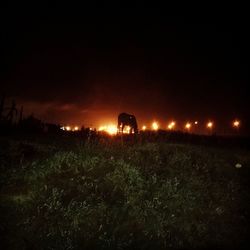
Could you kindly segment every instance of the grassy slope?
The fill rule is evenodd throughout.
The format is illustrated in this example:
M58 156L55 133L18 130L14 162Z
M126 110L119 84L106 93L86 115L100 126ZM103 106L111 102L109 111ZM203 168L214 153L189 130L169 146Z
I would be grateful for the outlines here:
M3 242L11 249L72 249L115 248L124 249L128 248L149 249L153 247L174 249L211 247L238 248L247 244L249 211L249 189L250 155L248 151L217 149L187 145L178 145L163 143L151 143L123 146L104 141L98 145L90 144L83 145L73 142L69 145L63 140L38 140L34 142L1 139L0 164L1 177L0 184L0 231ZM234 168L237 161L243 165L241 169Z

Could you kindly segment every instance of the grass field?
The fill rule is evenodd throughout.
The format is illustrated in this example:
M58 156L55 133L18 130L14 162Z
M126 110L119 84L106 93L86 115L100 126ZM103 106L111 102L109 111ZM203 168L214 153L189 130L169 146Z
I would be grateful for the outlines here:
M238 148L230 149L159 142L127 144L123 144L111 139L104 139L98 143L94 142L83 142L76 138L39 138L11 139L3 137L0 140L0 233L3 249L160 249L239 249L248 246L250 201L249 183L250 177L250 151ZM241 168L235 168L237 163L243 164Z

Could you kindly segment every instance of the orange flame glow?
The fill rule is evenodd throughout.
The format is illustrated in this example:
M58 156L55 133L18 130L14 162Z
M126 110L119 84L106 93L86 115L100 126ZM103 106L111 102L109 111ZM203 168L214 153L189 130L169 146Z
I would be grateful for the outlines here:
M109 134L110 135L115 135L117 132L117 127L115 125L111 124L110 125L100 126L98 130L99 131L103 131Z
M157 122L153 122L152 125L152 129L154 130L158 130L159 128L159 126Z

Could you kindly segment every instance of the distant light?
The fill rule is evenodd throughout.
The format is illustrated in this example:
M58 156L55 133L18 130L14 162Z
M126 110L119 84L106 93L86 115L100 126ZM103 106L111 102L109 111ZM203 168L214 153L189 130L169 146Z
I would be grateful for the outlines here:
M131 127L129 126L125 126L123 130L123 133L129 134L131 129Z
M213 122L208 122L207 124L207 128L212 129L213 125Z
M65 127L67 131L70 131L71 129L71 127L69 126L67 126Z
M117 132L117 126L116 126L112 124L108 125L104 125L99 127L98 130L98 131L103 132L105 132L111 135L115 135Z
M239 120L235 120L234 122L233 120L233 127L238 128L240 125L240 121Z
M195 121L194 124L197 125L198 123L198 121Z
M142 127L143 132L144 131L145 131L147 127L144 125Z
M175 129L174 128L176 124L173 120L172 122L169 123L167 127L169 130Z
M74 128L74 131L78 131L79 129L78 125L77 127L76 125Z
M59 128L62 130L65 130L65 127L63 126Z
M111 124L112 125L108 125L100 126L98 129L98 131L101 131L106 132L111 135L113 135L117 133L117 127L115 125Z
M237 168L242 168L242 164L238 163L234 166Z
M105 126L100 126L98 130L99 131L105 131L107 127Z
M152 125L153 130L158 130L159 128L159 126L157 122L153 122Z
M191 126L191 123L187 122L185 125L185 128L188 130L190 130Z
M108 127L107 125L106 132L109 133L111 135L113 135L117 133L117 126L113 125L109 125Z

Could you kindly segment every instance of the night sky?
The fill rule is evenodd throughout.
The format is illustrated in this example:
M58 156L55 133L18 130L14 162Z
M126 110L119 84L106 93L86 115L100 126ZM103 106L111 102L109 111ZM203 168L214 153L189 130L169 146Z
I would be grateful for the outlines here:
M248 121L250 102L247 89L249 82L249 44L247 19L242 15L238 14L216 17L212 15L196 17L192 16L170 15L163 9L121 9L116 11L100 9L90 10L86 9L76 13L55 10L25 12L9 9L1 9L1 80L0 94L16 100L18 105L24 105L25 114L33 113L41 119L52 122L83 124L87 126L98 126L109 121L116 122L118 113L125 111L136 115L139 124L148 123L155 119L164 124L170 119L181 120L190 120L195 119L204 120L211 119L223 123L229 122L236 117L244 121Z

